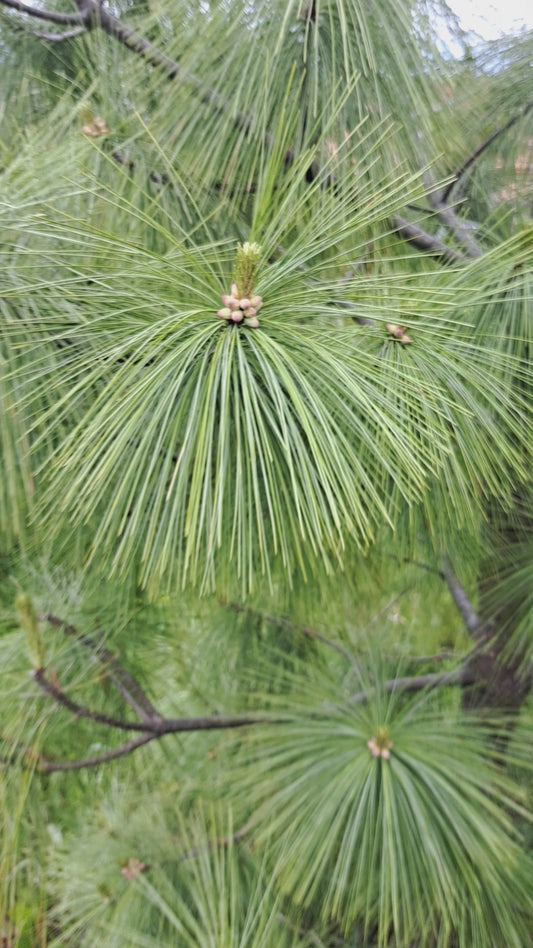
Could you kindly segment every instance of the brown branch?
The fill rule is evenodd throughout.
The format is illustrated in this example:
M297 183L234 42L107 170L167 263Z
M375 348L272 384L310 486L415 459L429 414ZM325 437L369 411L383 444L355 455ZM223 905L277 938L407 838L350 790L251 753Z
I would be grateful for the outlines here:
M399 215L394 215L394 225L397 232L401 237L416 248L445 263L464 263L465 259L464 255L448 246L438 238L428 233L417 224L411 223Z
M474 259L483 256L483 250L469 231L466 225L459 217L453 207L448 206L445 202L443 197L437 192L429 190L428 197L429 202L435 211L437 217L450 233L463 250L467 257Z
M130 722L89 709L72 701L61 688L46 679L43 668L32 670L31 675L42 690L77 717L80 717L115 728L152 734L157 737L170 733L187 732L202 730L224 729L240 727L263 722L265 717L242 716L238 715L224 716L220 715L186 718L165 718L158 716L155 720L139 722Z
M454 572L448 559L444 559L443 573L444 577L456 606L462 618L469 633L475 639L483 638L484 627L471 602L465 590L459 581Z
M522 109L519 113L513 116L503 125L491 133L467 158L455 173L452 180L443 193L442 198L443 202L449 201L453 191L460 182L466 173L490 145L499 137L507 131L531 110L533 109L533 101L529 101Z
M54 701L71 712L75 717L88 719L98 723L124 730L139 731L147 731L146 722L133 722L111 716L85 707L71 700L63 690L45 677L44 668L32 669L30 674L33 679L45 693L52 697ZM149 729L151 733L156 733L157 721L154 721L154 725Z
M86 768L95 767L100 765L130 754L138 748L159 737L160 735L149 733L143 735L105 753L86 758L71 760L56 761L39 758L35 767L39 773L48 774L55 772L80 770Z
M105 753L75 760L56 761L33 755L32 760L38 772L46 774L62 771L70 771L94 767L128 755L151 741L177 731L235 727L268 722L263 718L221 718L203 718L175 720L171 719L163 719L159 730L144 731L140 736ZM420 676L393 679L385 682L379 690L383 690L387 693L393 693L397 691L412 692L436 687L471 684L476 680L475 672L466 665L461 668L441 674L428 674ZM378 688L372 688L352 696L347 702L352 705L365 703L377 693ZM290 719L276 718L267 723L287 723Z
M445 686L463 686L471 683L476 679L473 672L466 663L459 668L443 673L429 673L424 675L403 677L387 680L380 686L357 693L348 699L349 704L362 704L367 702L379 691L383 691L389 695L398 691L407 692L417 692L429 688L435 688Z
M0 0L0 4L32 17L61 25L86 24L87 15L84 10L74 13L62 13L34 7L20 0Z
M96 0L76 0L78 13L65 14L37 8L18 0L0 0L0 4L32 17L59 24L68 25L80 24L88 31L98 26L107 34L114 37L127 48L141 55L151 64L165 69L169 79L174 79L181 70L179 63L158 50L152 43L132 29L126 26L116 17L111 14ZM193 76L184 74L185 79L199 88L201 84L200 80ZM220 97L213 90L212 99Z
M29 31L27 30L24 32L30 32L32 37L47 42L53 42L58 43L72 39L84 34L86 31L84 25L61 33L50 33Z
M97 25L108 35L116 39L129 50L140 55L151 65L162 68L166 71L168 79L173 80L180 73L185 80L199 89L203 83L196 77L182 72L180 64L162 52L143 36L124 24L94 0L88 0L88 12L86 22L90 22L91 26ZM213 92L213 98L220 99L217 93Z
M231 107L231 103L212 88L206 88L201 79L183 70L179 63L162 52L152 43L105 9L99 0L76 0L78 14L58 14L32 7L20 0L0 0L0 4L31 16L62 24L82 24L87 31L99 27L108 35L114 38L131 51L141 56L151 65L163 69L169 80L175 80L179 74L181 79L198 90L200 101L220 111L226 110ZM253 115L238 111L233 117L235 127L249 132L253 125ZM267 144L273 140L271 133L265 132L264 139ZM292 151L286 154L286 163L291 163L293 159Z
M472 604L466 592L453 571L449 559L445 555L442 569L433 566L419 561L415 561L405 557L401 558L397 557L393 554L385 554L400 561L434 573L446 582L459 612L467 629L474 639L485 637L483 625Z
M109 676L125 700L139 716L144 721L157 720L160 716L137 681L118 663L114 655L100 643L95 642L91 637L78 631L75 626L69 624L59 617L50 613L38 616L40 621L45 621L54 627L59 628L66 634L73 637L79 642L91 650L106 669Z
M107 726L125 730L142 731L139 736L102 754L73 760L51 760L32 753L31 759L40 773L48 774L53 772L78 770L97 766L130 754L151 741L172 733L237 728L266 722L265 717L241 716L236 715L187 718L178 719L166 718L139 723L126 721L88 709L74 702L57 686L45 678L43 669L32 670L32 677L41 688L46 693L61 706L72 712L77 718L82 717ZM283 723L281 718L270 720L276 723Z
M85 0L90 10L88 23L99 26L106 34L115 38L128 49L140 55L151 65L164 69L169 80L174 80L179 75L182 80L198 91L200 101L219 111L231 109L231 102L212 88L206 88L201 79L194 75L184 71L178 62L160 51L148 40L140 34L125 25L94 0ZM254 124L253 115L239 111L233 115L233 121L236 128L249 132ZM264 143L270 144L274 139L269 131L263 134ZM284 156L287 164L291 163L294 157L291 151Z
M56 685L47 680L42 669L32 671L32 676L38 685L55 701L78 717L82 717L107 726L125 730L138 730L142 732L139 736L102 754L71 760L52 760L33 751L25 753L39 772L45 774L62 771L71 771L94 767L128 755L153 740L159 739L168 734L206 730L231 729L260 724L277 724L290 723L293 715L269 717L264 713L260 716L241 716L237 715L200 717L175 719L165 718L141 723L129 722L96 712L75 703ZM393 679L354 695L347 701L350 705L367 703L379 690L389 694L399 691L414 692L443 686L466 685L476 682L479 677L471 663L467 662L462 668L439 674L434 673ZM16 762L14 758L3 758L2 762L9 763Z
M179 857L179 862L197 858L203 852L212 850L215 846L228 847L232 844L241 842L251 827L251 820L248 820L246 823L232 834L228 836L207 841L206 846L195 846L188 850Z
M227 602L224 600L220 600L222 605L234 611L247 614L255 618L259 618L268 623L280 625L297 630L310 638L321 642L341 654L350 664L354 664L355 660L354 656L337 643L329 639L317 631L307 626L298 624L284 617L270 615L262 613L249 607L246 607L234 602Z

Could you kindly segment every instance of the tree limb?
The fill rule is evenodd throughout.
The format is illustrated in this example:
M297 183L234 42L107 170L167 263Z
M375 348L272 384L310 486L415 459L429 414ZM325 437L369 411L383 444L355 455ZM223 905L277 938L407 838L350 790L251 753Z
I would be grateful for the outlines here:
M31 6L21 0L0 0L1 5L2 5L35 18L62 25L82 24L86 26L87 14L84 10L74 13L60 13Z
M435 191L428 191L428 199L438 218L461 247L468 258L480 258L483 254L483 250L468 229L464 221L461 220L454 209L446 204L442 195Z
M86 30L84 26L83 26L59 33L53 33L37 32L25 30L25 32L30 32L32 37L47 42L53 42L58 43L72 39L84 34Z
M86 758L71 760L56 761L39 758L35 767L39 773L46 774L62 771L71 771L98 766L116 759L130 754L138 748L159 737L157 734L147 733L105 753Z
M221 604L236 612L248 614L256 618L260 618L266 622L296 629L308 637L321 642L341 654L350 664L354 664L354 656L337 643L329 639L317 631L307 626L298 624L284 617L268 615L244 606L234 602L227 602L221 599Z
M86 758L54 761L39 755L32 754L32 761L39 773L48 774L55 772L78 770L97 766L130 754L140 747L167 734L178 732L239 727L261 723L287 723L289 719L280 717L273 719L250 717L219 717L179 719L162 719L158 728L155 723L150 730L144 729L140 736L106 752ZM469 684L475 682L475 673L466 665L460 668L441 674L432 673L419 676L391 679L383 683L380 689L388 693L399 691L412 692L437 687ZM350 705L367 703L377 692L378 688L372 688L353 695L348 701ZM45 689L55 700L59 700L57 690L47 682ZM76 706L63 696L60 703L67 707ZM107 723L101 715L97 717L92 713L83 715ZM41 685L45 677L34 674L35 678Z
M448 185L442 195L443 202L448 202L454 189L455 189L469 169L493 142L515 124L524 116L533 109L533 100L527 103L518 114L514 115L505 123L489 135L467 158L455 173L452 180Z
M451 248L438 238L429 234L418 225L409 222L404 218L399 215L395 215L393 220L396 230L401 237L418 249L428 253L431 256L445 263L464 263L465 259L464 255Z
M124 699L142 720L159 719L160 716L137 681L118 663L114 655L100 643L95 642L90 636L80 633L74 626L69 624L59 617L50 613L38 616L40 621L45 621L52 626L61 629L66 634L73 637L95 654L100 663L105 666L107 672Z
M231 729L260 724L283 724L292 721L292 715L271 717L264 713L258 716L248 715L215 716L174 719L161 717L156 721L138 723L126 721L88 709L74 702L56 685L46 679L43 668L32 671L32 678L53 700L77 716L111 727L126 730L141 730L139 736L104 753L72 760L53 760L34 751L26 751L24 755L41 774L49 774L54 772L78 770L97 766L130 754L140 747L167 734L222 729ZM443 673L435 673L391 679L378 686L354 694L348 700L349 705L366 703L380 691L390 694L400 691L415 692L430 688L471 684L477 682L479 675L468 660L462 667ZM9 757L0 758L3 763L8 764L20 761L20 754L13 754Z
M107 715L87 708L71 700L63 690L45 677L44 667L30 671L31 676L41 689L60 705L68 710L78 718L84 718L113 727L124 730L141 731L147 731L146 722L133 722ZM156 732L156 720L153 726L149 728L150 732Z
M171 733L233 728L240 727L261 722L265 719L261 717L233 715L227 716L220 715L186 718L164 718L160 716L153 721L132 722L110 716L90 709L73 702L61 688L46 679L43 668L32 670L31 676L43 690L59 704L69 710L77 717L82 717L107 726L125 730L138 731L158 737Z
M444 558L443 575L456 606L462 618L469 633L475 639L483 638L483 625L472 604L465 590L454 573L449 560Z
M401 677L385 681L381 686L363 691L351 696L348 700L348 704L362 704L368 702L379 690L389 694L399 691L406 692L415 692L430 688L446 686L463 686L471 683L475 680L474 674L467 663L459 668L442 673L430 673L418 676Z

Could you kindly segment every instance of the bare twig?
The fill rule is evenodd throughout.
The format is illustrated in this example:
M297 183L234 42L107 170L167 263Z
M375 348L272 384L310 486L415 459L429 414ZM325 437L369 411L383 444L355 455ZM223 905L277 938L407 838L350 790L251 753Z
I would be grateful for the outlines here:
M73 771L97 766L130 754L138 748L159 737L156 733L143 734L143 735L107 752L87 758L72 760L55 761L41 758L37 761L36 768L39 773L46 774L63 771Z
M124 730L139 731L146 731L146 726L144 722L132 722L89 709L71 700L62 689L45 677L44 668L32 669L31 676L41 689L60 705L68 710L78 718L84 718L113 727ZM156 733L156 721L150 731Z
M447 205L439 191L428 191L428 199L438 218L461 247L467 257L475 259L483 256L483 250L473 236L463 221L461 221L454 208Z
M87 15L84 9L76 13L61 13L31 6L21 0L0 0L2 5L32 17L44 20L48 22L64 25L85 24Z
M439 260L446 263L462 263L466 261L464 255L448 246L438 238L428 233L418 225L409 222L400 215L395 215L394 220L395 228L400 236L418 249Z
M70 40L84 34L86 31L85 27L81 26L76 28L59 33L31 32L32 37L47 42L52 42L57 43Z
M447 203L450 199L453 191L458 185L468 170L494 141L508 130L530 111L533 109L533 101L529 101L520 111L500 127L491 133L467 158L455 173L452 180L445 190L442 195L442 201Z
M390 694L400 691L405 692L415 692L430 688L434 688L446 686L463 686L474 681L474 674L466 664L458 668L442 673L430 673L418 676L401 677L385 681L381 686L363 691L351 696L348 700L348 704L364 704L380 691Z
M321 642L339 653L352 665L355 661L354 656L340 645L326 637L317 631L307 626L298 624L284 617L269 615L239 604L234 602L227 602L221 599L221 604L234 611L247 614L255 618L259 618L266 622L273 624L295 629L308 637Z
M264 717L234 715L226 716L220 715L186 718L164 718L160 716L150 721L134 722L127 721L92 710L74 702L66 695L64 691L45 677L44 669L34 669L31 673L32 677L43 691L76 716L119 729L149 733L159 737L169 733L188 732L203 730L224 729L246 726L264 721Z
M105 667L108 674L124 699L143 721L148 721L160 718L158 713L139 684L117 661L114 655L100 643L94 641L90 636L79 632L76 628L54 614L48 613L38 617L40 621L45 621L54 627L62 629L64 633L75 638L92 652Z
M197 858L202 852L212 850L215 846L228 847L232 844L241 842L251 827L251 820L248 820L245 824L229 836L218 838L208 841L204 847L195 846L188 850L179 857L179 862Z
M150 730L144 729L140 736L113 749L91 757L72 760L51 760L35 753L31 755L32 762L40 773L50 774L54 772L78 770L97 766L130 754L140 747L167 734L186 731L234 728L263 723L280 724L289 722L292 718L238 717L240 716L216 717L161 720L158 726L155 721ZM441 674L430 673L425 675L392 679L383 683L379 690L386 693L419 691L429 688L470 684L476 680L475 672L468 664L460 668ZM71 709L79 708L47 681L45 690L62 705ZM348 701L350 705L367 703L377 692L379 688L371 688L353 695ZM97 721L123 727L127 722L116 725L115 721L104 716L90 712L83 715ZM41 686L45 680L43 675L34 673L35 678Z
M466 592L456 576L447 557L444 558L443 574L451 594L468 631L475 640L483 636L483 625L472 604Z
M290 723L294 716L289 714L271 717L265 713L254 715L219 715L177 719L160 717L153 721L130 722L97 712L73 702L59 686L47 680L43 668L32 671L32 676L36 682L52 699L75 715L116 729L141 731L139 736L106 752L89 757L70 760L53 760L34 751L27 751L25 756L40 773L48 774L60 771L72 771L98 766L130 754L140 747L167 734L222 729L232 729L262 724L273 724L277 725ZM399 691L412 692L439 687L471 684L478 680L477 672L470 661L461 667L439 675L435 673L391 679L378 686L367 689L351 696L348 700L349 705L367 703L379 690L389 694ZM2 758L2 763L22 762L19 754L8 758Z

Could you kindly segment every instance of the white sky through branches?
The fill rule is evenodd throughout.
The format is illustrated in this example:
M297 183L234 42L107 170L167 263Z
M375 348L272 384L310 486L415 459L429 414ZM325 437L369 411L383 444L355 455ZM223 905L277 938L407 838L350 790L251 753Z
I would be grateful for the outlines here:
M528 29L533 28L533 4L528 0L472 0L448 0L449 5L459 17L464 29L474 31L487 40L495 39L503 33L517 32L524 27Z

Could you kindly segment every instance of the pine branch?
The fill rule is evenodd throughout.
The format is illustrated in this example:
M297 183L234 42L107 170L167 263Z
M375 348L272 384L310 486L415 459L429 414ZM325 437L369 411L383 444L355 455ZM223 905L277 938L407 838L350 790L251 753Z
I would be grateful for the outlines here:
M387 680L381 686L356 693L348 699L348 704L363 704L370 700L378 691L390 694L400 691L405 692L417 692L430 688L458 686L463 686L475 682L475 675L466 662L463 666L443 673L430 673L418 676L408 676Z
M68 698L64 691L45 677L44 668L32 670L31 675L41 689L60 705L73 713L76 717L88 719L107 726L124 730L139 731L158 737L171 733L234 728L262 722L265 718L250 716L225 716L219 715L188 718L164 718L159 715L156 720L139 722L131 722L95 711L80 705Z
M82 24L86 26L87 15L84 9L76 13L60 13L31 6L21 0L0 0L0 4L9 8L16 10L17 12L26 14L31 17L62 25Z
M95 654L124 699L142 720L148 721L154 719L159 719L159 715L138 682L118 663L114 655L101 644L94 641L91 637L81 633L73 626L54 614L47 613L38 617L40 621L45 621L54 627L59 628L66 634L73 637Z
M483 637L483 625L472 604L465 590L456 576L447 557L444 558L443 575L456 606L462 618L469 633L475 639Z
M491 144L533 109L533 99L523 107L520 112L513 116L505 123L484 139L478 147L467 157L463 163L455 173L452 180L445 190L442 195L442 201L445 203L449 201L453 191L458 185L466 173Z
M284 617L270 615L262 613L234 602L227 602L221 599L221 604L234 611L247 614L255 618L259 618L268 623L295 629L310 638L319 641L338 652L352 665L355 661L354 656L337 643L329 639L317 631L307 626L296 623Z
M56 761L39 758L36 767L39 773L43 774L47 774L64 771L71 771L94 767L128 755L140 747L160 736L149 732L105 753L86 758L71 760Z
M46 678L44 668L31 670L31 676L41 689L60 705L68 710L78 718L83 718L112 727L124 730L141 731L146 731L148 726L143 722L133 722L107 715L87 708L71 700L62 689ZM153 725L149 730L156 734L157 721L154 721Z
M483 250L469 231L465 224L459 217L454 208L447 205L444 200L443 196L434 191L428 191L428 199L435 212L437 217L444 226L460 246L467 257L475 259L483 256Z
M58 686L46 679L43 668L31 671L32 676L41 689L57 703L75 715L106 726L124 730L141 731L139 736L117 747L98 755L70 760L54 760L28 749L24 755L40 773L47 774L55 772L79 770L98 766L128 755L153 740L159 739L168 734L210 730L232 729L261 724L282 724L291 722L292 715L271 717L264 714L256 716L224 715L175 719L160 717L154 721L130 722L97 712L73 702ZM435 673L391 679L378 686L356 693L348 701L350 705L367 703L379 690L390 695L398 691L415 692L430 688L468 685L476 682L479 677L471 663L467 662L461 667L441 674ZM1 758L2 763L9 764L21 761L20 753Z
M445 263L457 264L466 262L464 255L451 248L438 238L423 230L419 225L408 222L406 219L399 215L394 215L394 223L397 233L405 240L416 248Z
M81 26L61 33L53 33L37 32L25 30L25 32L31 32L32 37L47 42L52 42L57 43L66 41L77 37L85 33L85 27Z
M99 0L76 0L79 13L63 15L40 10L18 0L0 0L1 4L27 14L60 23L82 23L86 31L98 27L117 40L129 50L142 56L150 65L164 69L169 80L179 77L198 91L201 102L221 111L226 111L232 104L212 88L206 88L198 77L184 71L178 62L162 52L142 35L126 25L106 9ZM462 263L465 258L463 254L456 251L434 236L397 215L394 220L396 230L401 237L413 246L444 263ZM439 217L464 250L467 257L478 257L482 255L482 250L457 216L452 208L445 206L447 191L435 208ZM249 132L253 126L254 118L252 114L237 112L234 118L235 127ZM58 37L52 34L39 34L46 41L59 41L81 34L83 30L71 31ZM306 176L309 182L315 180L320 170L318 162L313 161ZM295 155L290 148L285 155L286 166L291 166ZM268 146L273 138L267 130L262 136ZM350 308L350 303L344 302L339 305ZM366 320L355 317L359 321L366 325Z

